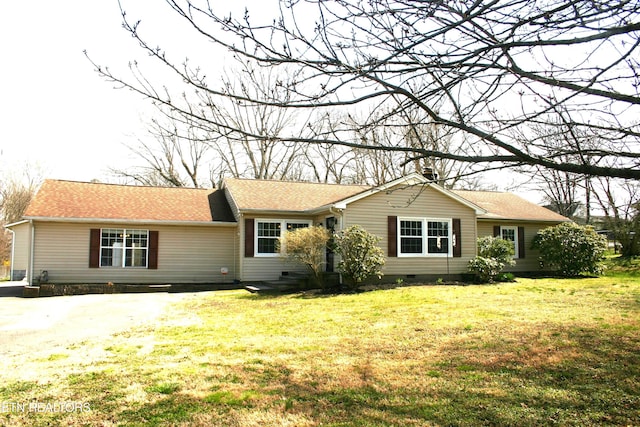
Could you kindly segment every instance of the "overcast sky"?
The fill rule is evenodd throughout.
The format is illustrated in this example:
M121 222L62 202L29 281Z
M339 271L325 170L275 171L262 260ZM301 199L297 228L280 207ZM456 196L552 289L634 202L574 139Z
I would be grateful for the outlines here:
M104 169L121 158L123 151L121 145L129 136L139 131L140 125L139 114L143 113L144 104L129 93L114 90L111 85L101 80L83 53L84 48L108 61L117 60L122 53L125 59L136 47L120 27L119 10L115 1L88 2L80 0L62 1L32 0L13 2L4 2L0 14L0 37L2 41L2 65L0 69L0 105L2 128L0 143L3 167L41 166L48 177L83 180L103 177Z
M129 76L127 66L132 60L144 61L147 56L122 26L122 17L117 0L88 1L84 0L23 0L3 3L0 9L0 100L0 154L0 173L27 167L40 167L46 178L114 181L108 169L113 166L121 168L132 163L127 144L133 145L137 139L146 137L147 124L154 113L148 101L129 91L115 89L114 85L101 78L83 52L87 51L92 60L102 66L107 66L121 76ZM211 75L211 66L222 66L220 51L204 41L161 0L120 0L131 23L141 19L140 33L148 40L166 50L174 62L181 63L188 56L193 63L203 64ZM224 8L226 15L232 7L235 14L242 14L247 4L254 17L265 18L272 15L275 0L237 0L232 2L211 2L214 7ZM146 67L146 72L164 70Z
M98 75L84 53L85 49L96 63L124 73L129 61L146 57L138 45L123 28L117 0L88 1L84 0L22 0L3 3L0 13L0 32L2 50L0 72L0 122L2 129L0 136L0 168L17 170L27 167L39 167L46 178L88 181L94 179L114 181L108 169L112 166L123 168L132 163L126 145L146 136L146 124L153 113L149 104L139 96L125 90L117 90ZM158 0L122 0L127 16L133 21L142 19L141 31L152 35L151 40L156 41L180 62L187 56L207 51L204 61L219 58L211 54L211 45L200 45L202 38L189 38L189 30L163 2ZM255 7L268 9L270 3L259 1L257 6L249 6L253 16L273 15ZM249 0L232 2L239 12Z
M136 43L121 26L122 22L117 0L88 1L84 0L23 0L12 2L4 2L0 11L0 35L2 49L0 72L0 121L2 129L0 136L1 168L17 169L29 166L42 168L46 177L73 180L109 179L108 167L128 164L126 144L145 136L147 122L153 113L149 104L139 96L125 90L116 90L113 85L102 80L82 51L86 51L96 63L125 72L129 61L146 57ZM183 46L193 46L180 23L164 2L156 0L122 1L129 17L134 20L142 19L141 30L156 34L163 47L177 55L188 55Z

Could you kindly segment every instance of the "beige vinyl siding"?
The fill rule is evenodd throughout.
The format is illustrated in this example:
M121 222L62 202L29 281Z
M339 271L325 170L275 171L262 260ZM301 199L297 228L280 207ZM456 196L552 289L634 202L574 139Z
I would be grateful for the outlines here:
M217 283L223 280L220 269L225 266L230 271L224 280L231 281L236 277L236 265L234 265L234 251L236 227L204 226L161 226L150 224L76 224L61 222L36 222L35 227L34 275L39 275L42 270L48 270L49 280L53 283L161 283ZM129 228L155 230L159 231L158 269L134 268L89 268L89 246L90 232L91 228Z
M25 222L11 227L13 234L12 250L11 271L11 280L22 280L28 273L30 258L30 243L31 223Z
M434 275L457 274L466 273L469 260L475 256L475 246L476 226L475 211L467 206L427 186L417 185L404 188L399 186L392 191L384 191L349 204L343 215L343 223L344 229L355 224L359 224L369 232L382 238L380 245L387 256L386 264L383 271L386 276L406 277L408 275ZM388 241L387 216L426 218L461 219L461 226L462 252L459 258L450 257L387 257Z
M289 220L312 221L312 225L317 223L316 218L307 216L293 216L289 214L283 214L282 216L270 215L244 216L241 227L243 239L240 255L242 258L242 273L241 280L246 282L249 281L265 281L278 280L283 273L303 273L307 272L306 267L297 263L285 262L283 258L279 256L262 256L244 257L244 219L264 220Z
M516 259L516 265L505 269L506 271L517 272L532 272L541 271L538 259L539 257L539 251L530 248L531 243L539 230L546 227L556 225L555 223L530 222L522 221L512 221L478 220L478 236L493 236L493 230L494 226L501 226L524 227L525 240L524 244L525 250L525 258Z

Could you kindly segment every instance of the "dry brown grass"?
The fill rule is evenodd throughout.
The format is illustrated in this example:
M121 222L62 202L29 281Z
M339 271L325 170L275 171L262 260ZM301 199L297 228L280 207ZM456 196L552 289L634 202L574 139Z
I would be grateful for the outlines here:
M238 291L203 294L169 310L157 328L136 330L113 337L108 343L87 343L29 366L45 374L37 380L3 376L6 382L0 389L0 400L69 399L91 402L90 414L0 414L0 422L45 425L51 422L69 425L257 425L263 426L360 425L639 425L640 387L640 280L610 277L584 280L519 279L518 283L489 286L432 286L400 288L338 296L257 296ZM78 362L79 355L94 353L91 363Z

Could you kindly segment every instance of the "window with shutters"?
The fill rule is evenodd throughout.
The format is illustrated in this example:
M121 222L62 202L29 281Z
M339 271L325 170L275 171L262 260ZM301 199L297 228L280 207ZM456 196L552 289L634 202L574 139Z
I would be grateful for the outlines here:
M504 240L511 242L513 246L514 250L514 258L519 258L518 230L518 227L514 226L501 226L500 229L500 237Z
M113 267L128 268L132 267L147 268L149 249L149 231L138 229L101 229L100 234L100 267Z
M426 218L398 218L398 256L410 257L414 256L452 256L453 252L452 223L452 219Z
M257 219L255 223L256 230L255 235L255 256L279 256L281 252L279 244L279 239L283 230L290 231L300 228L309 227L312 221L300 220L263 220Z

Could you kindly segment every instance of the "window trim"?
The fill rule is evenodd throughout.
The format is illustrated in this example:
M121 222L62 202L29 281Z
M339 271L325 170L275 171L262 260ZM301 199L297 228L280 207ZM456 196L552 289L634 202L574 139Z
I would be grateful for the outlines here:
M434 258L453 257L453 218L417 217L397 217L397 234L396 238L397 242L397 257L408 258L416 258L420 257L427 258ZM401 224L402 221L412 221L421 223L422 231L422 253L403 253L402 248L401 239L404 237L416 237L414 236L403 236ZM447 223L448 237L448 247L446 253L428 253L428 222L436 222Z
M100 228L98 252L99 261L98 266L99 268L120 269L149 269L151 242L151 231L147 229L127 228L110 228ZM123 235L123 246L120 248L122 253L120 265L103 265L103 249L112 249L114 246L105 246L102 244L103 240L103 234L105 230L113 230L117 232L121 232ZM146 233L146 246L144 247L126 246L126 236L129 232ZM126 266L127 251L132 251L132 255L137 250L145 250L144 265L132 266Z
M518 259L519 257L519 227L517 226L500 226L500 233L499 237L504 240L510 241L512 240L504 239L503 232L503 230L512 230L513 232L514 238L513 242L514 246L514 252L513 259Z
M272 218L255 218L254 223L254 257L270 258L281 256L284 252L283 248L276 252L272 253L267 253L259 252L259 247L258 242L260 238L272 238L270 237L258 236L258 231L259 223L280 223L280 235L274 239L278 240L282 235L282 231L287 229L287 224L297 223L298 224L305 224L309 227L313 225L313 220L301 219L294 219L290 218L286 219Z

